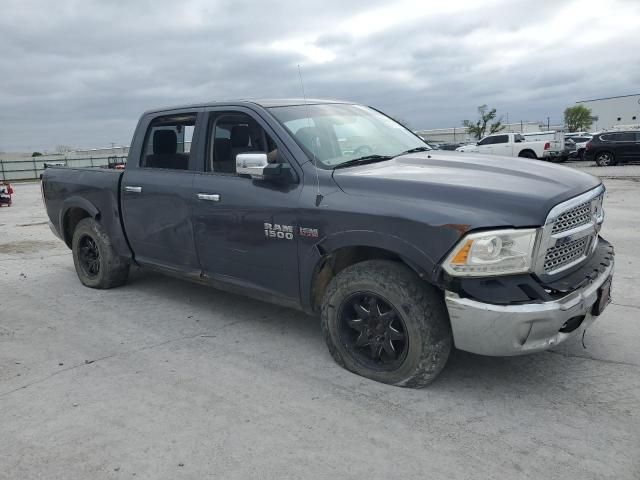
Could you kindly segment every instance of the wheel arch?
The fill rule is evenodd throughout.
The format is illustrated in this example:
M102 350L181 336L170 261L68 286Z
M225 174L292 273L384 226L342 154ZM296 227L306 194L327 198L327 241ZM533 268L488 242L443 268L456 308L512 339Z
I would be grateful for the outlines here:
M85 218L93 218L99 220L100 213L96 206L87 200L81 197L69 197L64 203L60 215L60 231L66 245L71 248L73 233L78 223Z
M529 154L533 155L533 158L538 158L538 157L535 151L529 148L525 148L519 152L518 157L525 158L532 158L525 155L523 154Z
M300 269L301 277L301 301L303 309L309 313L317 313L323 295L332 278L347 267L367 260L378 259L388 259L404 264L427 282L434 283L431 276L435 266L434 261L426 252L398 237L374 232L344 232L326 238L314 246L301 261Z
M615 161L616 157L615 149L612 148L608 148L604 147L606 148L601 148L597 150L594 154L594 159L598 157L598 155L605 153L609 153Z

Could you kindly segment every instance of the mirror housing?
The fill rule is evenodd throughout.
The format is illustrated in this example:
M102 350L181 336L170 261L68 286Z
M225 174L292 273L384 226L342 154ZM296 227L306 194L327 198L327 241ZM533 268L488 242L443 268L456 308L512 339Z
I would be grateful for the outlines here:
M295 182L295 177L289 164L283 163L269 163L266 153L245 153L236 155L236 171L238 175L244 176L248 176L255 180L260 180L286 184Z
M264 170L268 165L267 155L264 153L244 153L236 155L236 171L238 175L247 175L254 179L264 179Z

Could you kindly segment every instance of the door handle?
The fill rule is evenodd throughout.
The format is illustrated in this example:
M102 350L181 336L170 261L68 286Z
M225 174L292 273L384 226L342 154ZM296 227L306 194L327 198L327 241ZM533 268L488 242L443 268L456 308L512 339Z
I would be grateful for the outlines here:
M135 193L142 193L142 187L138 186L125 186L125 190L126 192Z
M220 201L220 195L218 194L212 194L198 193L197 196L198 199L203 200L218 202Z

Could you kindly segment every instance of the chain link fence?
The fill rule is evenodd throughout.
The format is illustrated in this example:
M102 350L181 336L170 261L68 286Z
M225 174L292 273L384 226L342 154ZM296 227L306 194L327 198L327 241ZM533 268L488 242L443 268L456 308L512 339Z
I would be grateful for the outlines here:
M23 180L31 180L38 179L44 170L49 166L81 167L96 168L116 168L117 166L126 164L127 156L111 156L107 157L66 158L53 160L49 159L38 159L38 156L28 160L0 160L0 180L14 181Z

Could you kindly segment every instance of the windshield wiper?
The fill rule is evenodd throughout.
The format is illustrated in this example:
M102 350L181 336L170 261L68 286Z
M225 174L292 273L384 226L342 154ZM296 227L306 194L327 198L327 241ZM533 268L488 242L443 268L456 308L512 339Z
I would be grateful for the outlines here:
M431 151L433 149L432 148L424 146L419 146L421 147L416 147L402 152L395 156L400 156L402 155L414 153L427 151Z
M394 158L393 156L385 155L375 155L368 155L349 160L339 164L334 167L334 169L343 168L358 165L362 165L367 164L374 163Z

